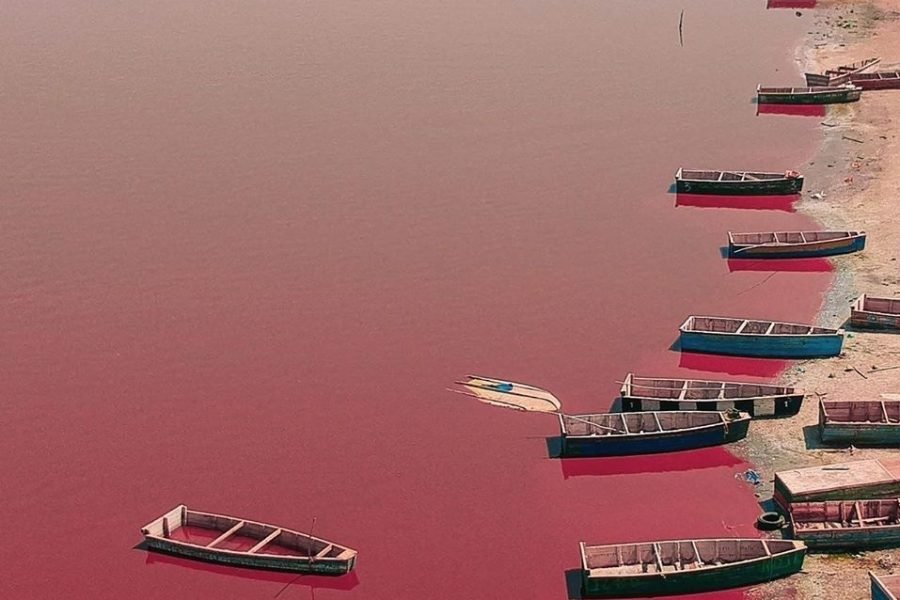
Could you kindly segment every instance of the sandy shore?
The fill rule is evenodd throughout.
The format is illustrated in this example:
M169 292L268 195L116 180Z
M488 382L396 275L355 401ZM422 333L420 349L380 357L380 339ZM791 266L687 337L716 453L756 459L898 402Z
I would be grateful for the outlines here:
M808 186L797 209L815 218L825 229L864 229L868 234L866 251L835 260L836 283L823 301L820 324L841 327L849 317L849 302L862 293L900 298L900 90L866 91L859 103L829 107L821 126L825 138L820 152L804 169ZM900 393L900 369L876 370L900 366L900 335L848 332L843 355L834 359L800 362L783 375L783 379L811 394L798 415L788 420L754 421L751 435L736 451L758 466L764 481L757 491L764 508L771 496L773 472L787 468L881 456L899 451L822 448L816 431L817 397L876 400L882 393ZM814 24L795 54L800 70L814 72L874 56L883 58L877 69L900 68L900 0L821 0L814 12ZM867 571L900 573L900 549L845 555L809 555L800 575L754 589L750 597L806 599L861 600L870 598Z

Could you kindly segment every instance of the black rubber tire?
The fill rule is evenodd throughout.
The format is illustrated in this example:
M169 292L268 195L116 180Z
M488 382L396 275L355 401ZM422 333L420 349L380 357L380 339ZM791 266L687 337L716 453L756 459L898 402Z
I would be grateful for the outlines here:
M784 516L777 512L766 512L757 517L757 527L761 530L774 530L781 529L785 524L785 520Z

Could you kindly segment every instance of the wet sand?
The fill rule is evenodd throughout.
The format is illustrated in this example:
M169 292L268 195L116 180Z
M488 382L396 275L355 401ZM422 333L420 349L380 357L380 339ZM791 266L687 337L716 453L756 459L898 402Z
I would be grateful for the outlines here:
M868 233L866 251L834 260L836 281L824 300L819 323L829 326L846 326L851 301L863 293L886 297L900 297L900 230L896 219L900 174L900 90L866 91L859 103L831 106L820 120L824 139L820 152L806 165L807 187L795 208L817 220L824 229L862 229ZM767 509L775 472L782 469L888 455L898 450L823 447L817 433L818 398L841 399L877 399L882 394L900 393L900 367L900 344L900 335L851 331L849 327L843 354L837 358L795 363L782 378L811 394L798 415L790 420L755 421L753 435L738 447L738 453L758 466L764 478L757 495ZM878 0L874 2L835 1L819 3L815 11L814 24L797 50L796 59L801 72L815 72L877 55L883 60L874 70L900 69L900 0ZM882 574L900 572L900 549L844 555L810 554L801 575L755 589L750 596L760 598L860 600L870 598L867 570Z

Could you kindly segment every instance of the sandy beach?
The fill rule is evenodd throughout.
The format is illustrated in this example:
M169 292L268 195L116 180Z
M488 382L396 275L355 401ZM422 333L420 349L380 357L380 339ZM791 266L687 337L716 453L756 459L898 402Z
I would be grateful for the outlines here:
M865 230L868 234L866 251L835 260L835 282L824 301L819 318L821 325L845 326L851 301L863 293L887 297L900 297L900 227L896 219L900 186L900 91L866 91L859 103L831 106L821 122L824 139L820 151L804 168L808 183L797 209L817 220L823 228ZM737 451L759 467L764 482L756 491L764 507L768 508L774 473L782 469L895 454L897 450L822 448L816 431L818 398L841 399L877 399L882 394L900 393L900 341L900 335L848 331L843 354L837 358L796 363L782 378L810 394L799 415L788 420L755 421L751 436ZM820 3L813 11L813 24L795 54L801 72L815 72L875 56L883 58L878 70L900 68L900 0L862 2L833 0ZM810 554L800 575L755 589L750 596L757 598L860 600L870 598L867 572L900 573L900 549L845 555Z

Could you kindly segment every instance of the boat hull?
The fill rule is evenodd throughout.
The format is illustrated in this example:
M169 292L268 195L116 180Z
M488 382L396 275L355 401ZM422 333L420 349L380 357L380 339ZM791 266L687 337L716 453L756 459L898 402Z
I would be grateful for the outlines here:
M782 335L728 334L709 332L686 331L682 330L680 336L680 346L682 351L753 357L786 358L810 358L836 356L841 352L843 337L840 333L812 335Z
M750 418L743 418L692 431L673 431L658 433L646 433L629 436L562 436L562 445L563 455L567 457L588 457L617 456L681 451L735 442L747 436Z
M758 93L758 103L763 104L824 104L845 103L858 101L861 96L861 90L841 90L835 91L801 94L774 94L762 92Z
M800 177L761 181L730 181L726 182L676 179L676 192L681 193L724 195L740 195L744 196L765 195L784 195L801 193L804 177Z
M238 552L226 552L185 544L181 544L176 541L151 537L146 537L146 543L148 548L165 553L208 562L234 566L308 574L337 575L349 573L355 566L356 555L347 560L326 559L311 561L306 557L299 557L258 554L249 554Z
M838 423L825 423L819 422L819 429L822 442L832 444L852 444L860 446L900 446L900 424L894 423L848 423L844 424Z
M857 252L864 249L866 239L864 235L857 237L793 245L743 245L729 244L728 254L729 258L746 259L773 259L826 257Z
M779 417L795 415L800 411L804 397L803 393L790 395L744 399L686 400L664 400L652 398L629 396L621 396L622 412L683 410L722 411L734 409L750 414L753 418L766 417Z
M792 538L803 541L811 550L826 551L855 551L881 549L900 546L900 525L858 528L841 528L814 530L799 529L794 526L791 527Z
M898 575L889 575L877 576L873 573L869 572L871 588L870 586L872 600L898 600L898 590L900 590L900 582L897 583Z
M801 549L773 556L768 560L729 564L716 569L706 569L695 571L684 571L622 576L611 576L591 578L588 571L582 570L583 595L588 597L611 598L638 597L695 593L758 584L790 575L801 570L805 554Z

